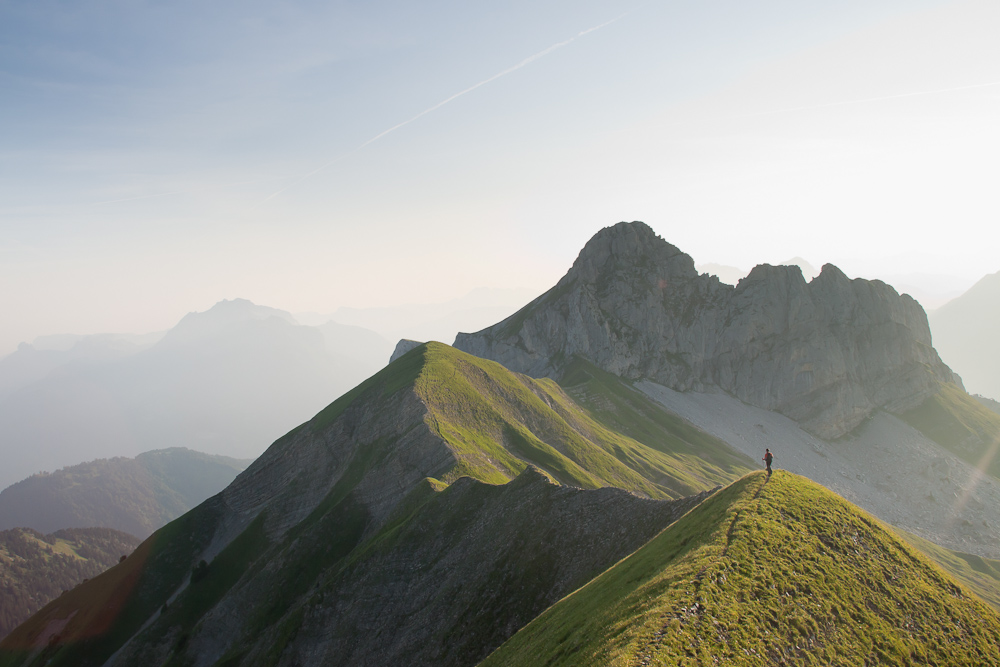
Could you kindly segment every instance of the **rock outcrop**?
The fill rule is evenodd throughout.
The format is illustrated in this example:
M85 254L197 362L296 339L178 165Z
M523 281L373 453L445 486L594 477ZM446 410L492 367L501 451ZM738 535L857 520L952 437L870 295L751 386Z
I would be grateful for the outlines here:
M455 347L530 375L558 377L563 364L577 354L626 379L648 379L680 391L704 391L715 386L750 404L780 412L800 422L810 432L829 440L846 434L879 408L898 413L919 405L941 382L962 382L942 361L932 346L926 314L916 301L880 281L851 280L835 266L826 264L819 275L807 284L798 266L758 266L734 288L695 270L693 259L656 235L646 224L624 222L602 230L588 242L568 273L550 290L507 319L478 333L458 335Z
M423 344L422 342L406 339L400 339L397 344L388 362L391 363L413 349Z

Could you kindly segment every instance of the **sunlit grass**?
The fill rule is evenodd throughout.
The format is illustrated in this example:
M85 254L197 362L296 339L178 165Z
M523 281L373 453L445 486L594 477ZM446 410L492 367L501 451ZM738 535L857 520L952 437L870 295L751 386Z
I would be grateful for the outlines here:
M1000 664L1000 616L871 517L815 483L778 470L766 485L764 473L752 473L706 501L637 552L543 613L483 662L483 666L514 665L717 665L908 665L912 664L971 665Z

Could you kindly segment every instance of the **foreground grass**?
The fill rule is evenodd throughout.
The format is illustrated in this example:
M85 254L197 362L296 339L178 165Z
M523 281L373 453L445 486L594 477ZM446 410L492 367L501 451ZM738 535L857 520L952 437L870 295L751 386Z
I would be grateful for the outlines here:
M638 551L542 614L484 661L483 666L512 665L782 665L975 665L1000 664L1000 617L924 557L862 511L817 484L778 470L766 484L764 473L752 473L713 496Z

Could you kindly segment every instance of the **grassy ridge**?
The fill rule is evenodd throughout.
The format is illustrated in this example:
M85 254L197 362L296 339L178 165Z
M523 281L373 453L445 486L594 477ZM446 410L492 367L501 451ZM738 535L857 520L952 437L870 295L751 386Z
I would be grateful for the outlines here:
M875 520L818 484L779 470L766 485L764 473L753 473L716 494L626 559L542 614L483 662L484 667L503 665L741 665L899 665L922 664L975 665L1000 664L1000 616Z
M919 406L901 415L903 420L968 463L1000 480L1000 415L992 411L955 385L942 384L936 393Z
M607 428L592 412L581 408L556 382L547 379L537 380L511 372L497 363L478 358L439 343L428 343L423 349L423 367L413 387L429 408L428 424L449 444L459 463L441 479L448 483L464 474L489 483L504 483L519 474L530 462L561 483L587 488L615 486L656 498L678 498L730 481L746 470L749 464L722 444L712 440L710 456L699 459L700 445L713 439L688 425L674 424L677 433L686 428L687 441L663 425L664 412L645 405L637 409L642 396L620 384L614 389L620 408L614 415L619 424L626 423L643 441Z

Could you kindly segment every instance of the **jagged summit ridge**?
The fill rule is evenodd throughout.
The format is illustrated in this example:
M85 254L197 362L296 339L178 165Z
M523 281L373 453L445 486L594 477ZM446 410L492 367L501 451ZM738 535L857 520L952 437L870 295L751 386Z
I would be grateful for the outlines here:
M826 264L818 277L807 283L799 267L760 265L734 287L720 282L716 277L697 273L692 258L665 241L643 222L621 223L600 231L588 242L569 271L555 287L503 322L474 334L459 334L454 346L472 354L493 359L514 370L535 376L559 376L562 366L574 355L581 355L606 370L629 379L649 379L680 391L703 391L715 386L753 405L782 412L822 438L836 438L848 432L879 408L899 413L920 403L942 382L961 383L933 350L926 314L916 301L879 281L851 280L835 266Z

